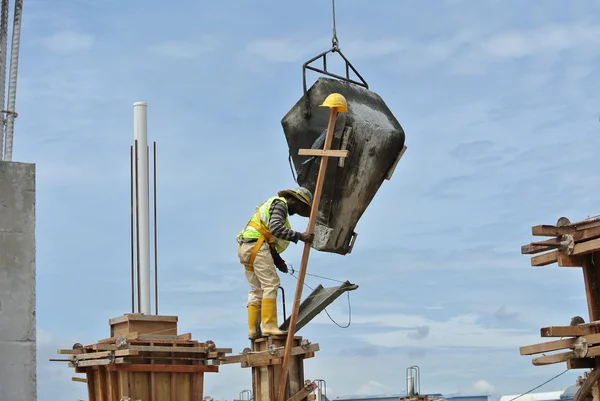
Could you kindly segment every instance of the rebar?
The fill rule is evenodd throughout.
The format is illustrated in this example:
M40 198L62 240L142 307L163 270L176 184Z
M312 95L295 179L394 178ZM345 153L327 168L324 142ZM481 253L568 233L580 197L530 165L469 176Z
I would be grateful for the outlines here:
M141 285L140 280L140 257L139 252L140 248L139 239L139 188L137 183L139 176L138 174L139 172L137 160L138 160L138 141L136 140L134 141L135 153L135 174L136 180L135 191L136 223L136 243L137 265L137 277L138 299L138 312L141 312L141 293L140 289Z
M156 140L153 143L153 200L154 215L153 217L154 223L154 250L155 286L155 312L158 316L158 267L157 234L157 208L156 204L157 198L157 191L156 187L157 177L157 168L156 164L157 158L157 151Z
M6 80L7 45L8 33L9 0L2 0L0 15L0 94L0 103L3 109L5 102ZM6 119L4 115L1 115L0 120L0 161L4 159L4 142Z
M131 255L131 291L132 313L135 313L135 261L134 238L134 186L133 163L134 161L133 146L130 146L130 215L131 247L130 251Z
M8 161L12 161L13 140L14 132L14 120L16 117L15 108L17 84L18 61L19 57L20 37L21 24L22 14L23 0L16 0L15 5L11 51L10 72L9 78L7 111L6 134L6 141L4 153L4 160Z

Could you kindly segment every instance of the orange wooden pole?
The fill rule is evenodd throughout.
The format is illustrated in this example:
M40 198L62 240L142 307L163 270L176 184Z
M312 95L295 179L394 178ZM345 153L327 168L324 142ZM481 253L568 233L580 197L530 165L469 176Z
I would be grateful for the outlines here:
M278 401L285 401L285 393L287 384L289 363L298 314L311 246L305 243L303 251L292 311L284 352L281 376L279 382L278 397ZM325 154L321 159L320 166L315 189L313 196L313 201L307 231L312 233L315 227L325 174L329 157ZM325 151L330 150L338 112L337 108L331 108L327 131L323 149Z

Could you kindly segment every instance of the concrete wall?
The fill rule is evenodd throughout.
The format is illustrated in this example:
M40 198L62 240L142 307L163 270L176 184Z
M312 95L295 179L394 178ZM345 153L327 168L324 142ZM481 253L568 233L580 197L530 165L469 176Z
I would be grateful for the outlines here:
M36 338L35 253L35 164L0 162L0 400L21 401L37 401L36 370Z

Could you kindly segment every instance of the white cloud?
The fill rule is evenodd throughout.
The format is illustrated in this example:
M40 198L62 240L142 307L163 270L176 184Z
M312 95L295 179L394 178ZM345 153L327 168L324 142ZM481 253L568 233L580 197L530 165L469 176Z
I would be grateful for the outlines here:
M388 387L374 380L371 380L364 384L356 391L356 395L366 395L383 394L387 394L395 391Z
M384 315L362 316L353 316L353 323L368 325L375 332L355 336L373 345L387 347L403 347L422 346L424 340L428 347L515 348L539 341L539 337L525 330L487 327L479 322L481 316L470 314L457 315L444 321L437 321L422 316L399 314L388 314ZM423 330L426 326L430 330Z
M96 41L93 36L84 32L66 31L61 31L41 40L42 44L49 50L59 53L70 53L90 50Z
M490 395L494 393L495 389L490 383L485 380L480 380L472 384L472 390L478 393Z
M556 54L569 49L582 49L586 52L597 53L597 45L600 41L600 25L581 23L548 25L530 29L502 31L484 36L479 32L464 30L453 35L424 40L407 36L366 39L352 39L343 41L342 51L352 60L399 56L398 65L402 68L423 68L453 60L453 73L480 73L490 64L534 55L539 56ZM264 38L248 42L246 52L272 63L296 62L323 48L327 41L323 38L312 40L300 40L288 38ZM589 74L585 65L573 74Z
M150 50L155 54L161 56L176 59L191 59L216 49L217 42L214 38L206 36L197 41L164 41L151 46Z

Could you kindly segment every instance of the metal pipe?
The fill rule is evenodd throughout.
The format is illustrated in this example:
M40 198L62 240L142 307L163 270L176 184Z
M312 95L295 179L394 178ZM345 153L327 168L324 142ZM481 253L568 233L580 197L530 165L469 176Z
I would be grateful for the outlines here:
M0 90L0 102L2 109L4 109L5 101L6 77L7 48L8 30L9 0L2 0L2 4L0 14ZM0 161L2 161L4 157L4 141L6 121L4 113L2 113L0 120Z
M157 168L156 164L157 158L157 151L156 140L153 143L153 204L154 214L153 218L154 226L154 260L155 276L154 280L155 288L155 312L158 316L158 268L157 235L157 191L156 187L157 177Z
M138 223L139 227L138 235L140 268L139 273L139 283L138 292L140 295L140 312L144 314L150 314L151 301L150 290L150 245L149 222L149 181L147 129L147 102L137 102L133 104L134 110L134 138L139 141L139 148L147 150L146 152L141 151L136 161L138 165L138 176L137 185L138 195L137 202L139 210L139 219Z
M133 163L134 159L133 150L133 146L130 146L130 217L131 247L130 251L131 255L131 291L132 313L135 313L135 269L134 240L134 186Z
M138 198L139 200L138 171L138 141L134 139L135 155L135 198L136 220L136 246L137 268L137 284L138 292L137 290L138 305L137 309L140 313L141 305L140 282L140 258L139 227L139 205Z
M283 287L281 286L279 286L279 290L280 288L282 293L282 298L283 316L283 320L286 321L287 319L286 313L285 296L285 291Z
M18 60L19 56L20 36L22 14L23 0L16 0L15 5L12 42L11 50L10 73L9 77L8 96L6 134L6 140L4 160L8 161L12 161L13 140L14 132L14 120L16 117L15 108L17 84Z

